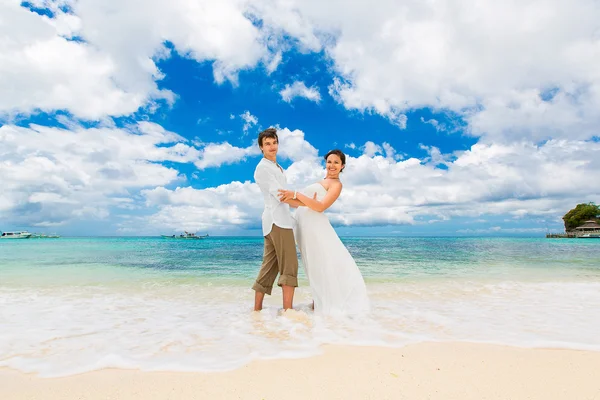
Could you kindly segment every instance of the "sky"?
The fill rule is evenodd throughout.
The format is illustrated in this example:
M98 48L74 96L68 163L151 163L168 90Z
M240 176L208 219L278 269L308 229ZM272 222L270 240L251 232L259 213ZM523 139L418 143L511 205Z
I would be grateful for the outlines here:
M536 236L564 230L561 217L578 203L600 201L600 7L596 0L469 1L465 0L398 1L234 0L36 0L27 2L0 0L0 231L21 230L70 236L155 235L189 231L213 235L261 235L262 194L253 180L254 168L262 156L256 142L259 131L273 126L279 130L280 147L278 160L286 170L289 189L301 189L325 177L323 155L335 147L348 154L341 197L327 212L338 233L345 236Z

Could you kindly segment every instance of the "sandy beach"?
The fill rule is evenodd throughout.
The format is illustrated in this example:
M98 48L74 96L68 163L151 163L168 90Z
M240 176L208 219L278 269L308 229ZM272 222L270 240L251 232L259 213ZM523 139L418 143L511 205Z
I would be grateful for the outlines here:
M228 399L457 399L465 400L498 399L565 399L592 400L600 398L600 352L554 349L529 349L483 344L457 343L423 343L395 349L367 347L324 346L322 355L301 359L255 361L237 370L217 373L151 372L110 369L61 378L43 378L6 369L0 370L0 398L8 400L29 399L205 399L213 398Z

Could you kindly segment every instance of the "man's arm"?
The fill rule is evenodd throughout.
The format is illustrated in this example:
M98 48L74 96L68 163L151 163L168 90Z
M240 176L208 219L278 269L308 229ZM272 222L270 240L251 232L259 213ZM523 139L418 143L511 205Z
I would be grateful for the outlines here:
M287 203L290 207L297 208L303 206L305 206L306 205L299 200L295 200L291 199L289 200L284 201L284 203Z
M306 207L307 205L300 200L298 199L290 199L282 201L290 205L290 207L297 208L302 206ZM317 196L317 193L315 193L313 197L313 200L316 200Z
M279 202L281 202L278 190L283 189L278 181L272 171L267 168L261 166L256 169L255 174L255 180L261 189L261 190L266 191L274 198Z

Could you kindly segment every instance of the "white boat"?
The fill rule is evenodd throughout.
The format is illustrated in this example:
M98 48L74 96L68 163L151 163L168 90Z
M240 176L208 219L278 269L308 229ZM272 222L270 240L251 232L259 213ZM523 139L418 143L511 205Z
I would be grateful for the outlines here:
M194 233L189 233L191 232L184 231L184 234L176 235L161 235L162 238L179 239L193 239L191 240L197 239L201 239L206 238L209 236L208 234L203 236L198 236Z
M593 238L600 239L600 233L588 233L578 236L578 238Z
M0 239L26 239L30 238L32 234L26 231L17 231L13 232L4 232L0 235Z

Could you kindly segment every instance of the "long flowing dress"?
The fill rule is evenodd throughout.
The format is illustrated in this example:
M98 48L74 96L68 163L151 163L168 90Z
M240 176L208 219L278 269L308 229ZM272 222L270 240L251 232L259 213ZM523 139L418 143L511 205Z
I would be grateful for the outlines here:
M322 213L314 211L307 207L299 207L296 212L296 218L295 237L301 254L301 258L309 281L315 307L315 313L326 315L349 315L364 314L370 310L370 304L365 284L362 275L350 253L339 238L326 215ZM301 192L311 198L317 193L317 200L322 200L328 192L320 183L314 183Z

